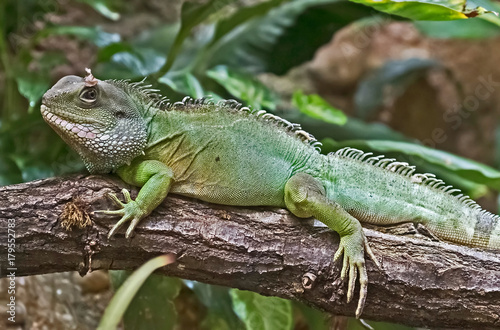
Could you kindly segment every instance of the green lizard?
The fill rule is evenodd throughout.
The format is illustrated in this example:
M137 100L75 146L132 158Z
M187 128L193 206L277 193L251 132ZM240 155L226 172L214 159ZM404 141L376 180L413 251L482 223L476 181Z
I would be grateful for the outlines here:
M163 201L169 192L192 197L219 204L249 206L253 205L285 207L299 218L315 217L340 235L340 245L333 259L337 261L343 254L342 279L348 277L347 301L352 301L355 284L359 273L360 295L356 311L357 318L361 315L367 294L368 283L364 257L365 251L378 266L359 222L385 225L406 222L421 223L439 238L473 247L500 250L500 224L499 217L481 209L474 201L430 174L416 174L413 166L347 147L327 156L319 153L319 142L297 125L265 112L243 108L235 101L214 102L185 98L182 102L170 103L143 84L111 80L103 81L96 79L88 69L86 78L67 76L58 81L43 97L41 112L48 124L73 148L80 154L88 170L92 173L116 172L125 182L141 188L136 199L132 200L128 191L122 190L126 202L121 202L114 194L109 195L120 208L101 212L122 217L109 232L109 238L125 223L130 222L125 237L130 237L135 227Z

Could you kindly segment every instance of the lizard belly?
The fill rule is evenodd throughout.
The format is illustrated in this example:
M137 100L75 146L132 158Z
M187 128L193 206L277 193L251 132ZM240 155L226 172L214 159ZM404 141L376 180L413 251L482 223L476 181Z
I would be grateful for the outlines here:
M229 205L252 206L263 205L284 207L284 187L292 172L292 166L283 160L274 160L274 164L268 164L260 158L239 159L235 157L226 159L222 156L212 159L197 158L194 162L198 163L183 169L174 169L174 173L178 173L170 192L214 203Z
M242 206L275 206L284 207L284 195L283 193L284 187L279 186L275 187L271 190L260 190L254 189L249 185L246 187L241 187L219 184L204 184L183 183L173 185L171 192L185 196L192 197L205 201L218 204Z

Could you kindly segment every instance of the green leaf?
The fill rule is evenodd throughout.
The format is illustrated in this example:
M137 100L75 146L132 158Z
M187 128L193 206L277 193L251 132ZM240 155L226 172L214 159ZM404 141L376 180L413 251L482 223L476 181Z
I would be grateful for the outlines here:
M21 155L11 154L10 158L22 172L22 181L26 182L49 177L54 175L54 171L49 165L34 161L33 157L30 155Z
M425 22L421 21L414 22L414 24L418 30L427 36L433 38L449 39L450 38L472 39L491 38L500 35L500 26L493 24L487 20L479 19L470 19L468 20L446 21L438 21L434 22L426 21Z
M114 21L118 20L120 18L120 14L110 9L109 4L110 1L104 0L77 0L80 2L85 3L89 5L102 15L107 18Z
M29 102L30 112L32 110L43 95L51 86L50 76L46 74L42 73L34 73L26 72L22 74L19 74L16 78L17 85L20 94L24 96Z
M336 150L347 146L367 151L374 151L382 154L387 153L397 153L410 156L409 163L413 165L424 166L428 163L457 175L464 179L477 183L485 185L496 190L500 190L500 171L481 163L462 157L443 151L431 148L421 145L403 142L377 140L367 141L359 140L343 141L339 143L330 140L325 142L324 147L327 148L327 144L332 148Z
M166 54L171 48L173 41L179 30L180 24L175 22L174 24L168 24L143 31L139 36L125 42L116 42L100 49L98 53L98 64L94 69L95 73L104 78L126 79L143 77L159 70L166 62ZM187 40L183 45L183 52L181 67L185 70L190 64L197 53L197 49L190 47L191 43Z
M326 313L310 307L302 303L298 302L294 302L293 305L300 311L306 322L308 326L308 329L317 330L328 330L332 328L329 321L330 316Z
M391 14L400 16L414 20L431 20L440 21L461 19L465 19L469 17L473 17L484 14L487 12L484 8L466 9L466 0L412 0L408 1L402 0L351 0L351 1L372 7L380 11Z
M99 49L97 61L102 62L109 61L114 54L122 52L128 52L133 54L145 49L150 49L160 54L162 54L161 57L165 57L169 50L178 32L180 25L179 23L174 23L160 26L145 30L137 37L125 42L115 42Z
M111 45L109 44L120 42L121 38L120 34L114 33L109 33L104 31L99 27L73 26L52 26L44 29L40 31L36 37L39 39L55 35L69 35L74 36L82 40L86 40L91 42L100 47L105 47Z
M180 28L180 22L174 22L176 23L167 24L153 27L152 29L148 29L141 32L139 36L130 41L130 43L133 47L142 48L151 48L159 52L166 54L169 52L174 42L176 36L179 32Z
M311 7L336 2L340 0L297 0L284 3L283 5L273 8L264 15L253 18L238 26L219 39L210 47L209 54L206 58L207 68L221 64L233 67L244 67L246 71L255 72L260 72L264 71L268 68L265 59L268 55L280 36L284 34L287 29L294 25L296 18L307 9ZM288 54L290 57L294 54Z
M471 3L478 3L492 10L489 14L487 14L479 16L479 19L481 19L488 22L500 27L500 18L498 13L500 12L500 4L487 0L474 0L476 1L471 1Z
M265 56L262 57L267 71L280 75L286 74L290 69L303 63L312 60L318 49L329 42L335 33L346 26L363 18L368 18L372 20L374 25L373 28L377 29L391 19L389 15L385 15L381 13L375 14L372 8L351 2L345 1L340 1L309 7L299 14L292 25L285 30L277 39L271 47L266 49ZM307 40L307 42L296 42L299 40ZM371 28L367 28L363 31L371 31Z
M97 62L104 62L109 61L111 60L113 55L119 53L124 53L126 52L133 53L133 48L129 43L125 42L116 42L103 47L99 49L97 57Z
M287 300L275 297L266 297L250 291L243 291L235 289L231 289L230 293L233 304L233 309L246 326L246 330L288 330L292 328L293 323L291 302Z
M349 117L345 125L341 126L337 125L333 126L330 124L310 117L298 111L288 111L280 114L280 116L289 121L295 123L300 123L303 129L313 134L316 138L321 139L329 137L339 141L348 140L364 140L371 139L376 140L381 139L385 140L408 141L412 141L402 134L393 130L384 124L378 122L368 123L355 118Z
M31 112L43 95L50 87L52 82L50 76L50 71L56 66L66 62L65 58L62 54L53 52L46 52L36 59L36 63L37 71L31 71L27 69L33 61L32 57L29 55L18 56L18 61L11 70L13 70L19 93L29 101L29 112Z
M415 26L423 33L428 36L434 38L488 38L498 36L500 33L500 18L496 15L492 13L483 15L476 19L452 21L432 22L414 22ZM468 6L480 6L485 8L488 10L499 12L500 10L500 4L487 0L477 0L473 1L468 1Z
M95 68L96 75L103 77L100 79L127 79L135 77L142 77L147 76L156 71L166 62L163 54L149 48L136 48L131 52L127 51L115 53L111 57L109 62L99 63Z
M226 6L236 1L237 0L210 0L203 4L199 4L188 2L184 2L181 9L181 24L180 29L167 56L167 61L161 69L157 72L156 77L158 78L165 75L169 71L181 50L185 39L190 35L193 28L207 19L211 15L221 10Z
M201 98L207 95L204 90L197 78L192 74L188 72L170 71L158 80L161 83L165 84L171 88L175 91L183 95L188 95L194 98Z
M218 21L216 25L214 36L211 43L213 44L227 34L232 31L237 27L248 21L253 18L263 15L273 8L281 4L286 0L270 0L263 2L259 3L253 6L245 7L238 9L234 14L227 18Z
M428 69L443 67L438 61L429 59L411 58L409 59L386 62L383 66L377 69L361 81L354 97L357 116L367 120L384 102L386 97L396 98L403 94L406 89L420 77L426 73Z
M263 84L251 75L222 65L219 65L207 71L206 75L214 80L225 88L230 94L239 99L254 109L262 109L264 108L274 110L279 99L274 93Z
M232 306L232 301L229 292L230 288L207 284L194 281L184 280L184 283L194 292L198 299L207 309L207 314L202 322L201 327L206 329L229 330L245 329L242 323L234 312Z
M174 329L177 318L177 314L174 303L174 300L178 295L182 286L181 280L177 278L162 276L153 274L146 280L137 293L127 309L123 318L125 330Z
M307 95L303 94L302 91L297 91L293 94L292 101L293 105L297 107L301 112L313 118L317 119L333 124L339 125L343 125L347 122L347 118L345 114L340 110L335 108L317 94L313 94Z
M161 283L161 291L153 286L149 285L145 288L146 296L141 296L131 305L132 309L127 310L134 297L146 280L154 270L174 262L175 258L171 255L163 255L150 260L143 265L125 280L122 279L125 277L124 273L118 273L118 282L122 283L107 307L99 324L98 330L105 330L116 329L125 311L133 313L134 315L125 316L129 322L133 322L132 326L137 324L131 320L135 319L143 322L150 326L147 328L134 328L137 329L152 329L156 328L169 329L173 328L174 323L171 319L167 320L161 316L166 315L170 317L175 314L171 300L178 294L180 281L176 282L171 279ZM165 297L161 294L167 294L167 297L160 302L151 300L143 297L147 296L152 299L161 299ZM149 324L149 320L154 320L160 322L158 326ZM159 285L158 280L152 280L154 285L154 282Z

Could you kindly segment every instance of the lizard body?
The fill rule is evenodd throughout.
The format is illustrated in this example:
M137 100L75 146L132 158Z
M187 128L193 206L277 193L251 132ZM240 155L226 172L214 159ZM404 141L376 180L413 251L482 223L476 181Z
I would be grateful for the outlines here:
M415 174L412 166L350 148L345 148L329 155L320 155L317 141L297 125L265 112L241 108L235 101L213 102L186 98L183 102L169 104L146 86L122 81L102 81L94 78L88 69L87 77L68 76L63 78L44 95L41 110L43 117L66 142L79 153L91 173L115 172L126 182L141 188L136 199L132 200L127 190L123 190L126 202L122 202L114 195L109 195L121 209L99 212L122 216L110 232L111 237L125 222L131 222L125 235L129 238L137 224L160 204L170 192L193 197L218 204L247 206L262 205L285 207L295 215L302 218L314 216L340 235L341 239L335 260L343 256L342 278L349 277L347 300L352 300L356 280L359 272L360 294L356 316L361 315L367 293L367 278L364 255L366 251L378 266L359 222L386 225L407 222L421 223L439 238L468 246L500 250L500 224L499 217L481 209L476 203L429 174Z

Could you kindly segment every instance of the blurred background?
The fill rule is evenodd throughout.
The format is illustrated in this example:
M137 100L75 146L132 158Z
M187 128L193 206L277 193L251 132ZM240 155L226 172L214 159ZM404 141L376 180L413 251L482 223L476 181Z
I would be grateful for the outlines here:
M257 109L264 109L295 122L322 141L325 154L347 145L416 164L418 171L432 173L466 192L488 210L496 213L500 186L500 132L497 119L500 111L500 19L477 6L493 11L500 11L499 2L483 0L465 3L443 1L443 9L426 1L406 7L380 7L373 1L200 0L186 3L180 0L23 0L3 0L0 4L0 186L60 175L85 171L81 160L42 120L39 110L41 95L61 77L71 74L83 76L87 66L98 79L146 80L175 102L187 95L194 97L211 95L214 100L231 98ZM94 329L111 295L108 273L99 271L82 278L72 272L18 279L19 321L12 329ZM235 306L244 306L252 311L247 301L265 298L193 282L168 279L178 290L159 306L169 305L172 317L162 323L125 324L125 329L249 329L249 322ZM273 329L355 329L362 327L357 321L327 316L304 306L274 298L287 318L277 323ZM4 314L8 283L0 280L0 314ZM376 329L407 329L402 326L372 323Z

